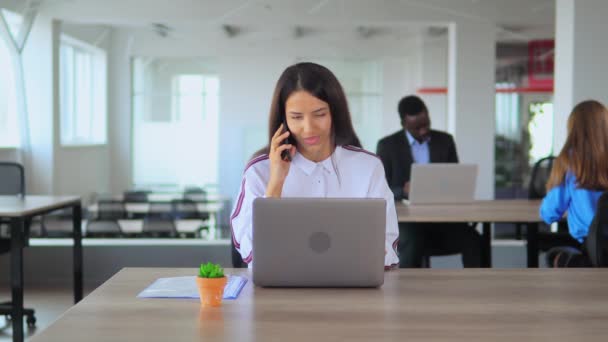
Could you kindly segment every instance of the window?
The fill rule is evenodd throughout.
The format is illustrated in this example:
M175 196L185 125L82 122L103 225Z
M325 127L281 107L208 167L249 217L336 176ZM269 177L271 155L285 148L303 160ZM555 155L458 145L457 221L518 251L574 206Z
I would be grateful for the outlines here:
M60 106L61 146L80 145L90 145L105 144L107 140L106 124L107 120L107 91L106 87L107 75L107 59L106 52L89 44L79 41L63 34L60 45Z
M552 155L553 151L554 126L553 106L553 102L534 102L529 104L529 114L530 120L528 125L528 129L530 136L529 160L531 164L543 158Z
M496 88L501 91L496 93L496 107L495 162L495 191L497 198L514 198L526 196L529 179L534 163L544 157L551 155L553 147L553 106L551 100L551 94L517 92L517 87L515 83L502 82L496 84Z
M23 16L19 14L12 11L10 11L6 9L1 9L0 12L3 15L6 22L8 26L11 36L15 38L17 37L20 29L23 22Z
M19 127L18 118L16 76L12 56L6 41L0 37L0 147L9 147L7 148L19 147L20 143ZM21 24L22 17L15 13L3 9L1 12L5 19L9 28L9 34L16 36L16 32Z
M208 69L203 67L204 61L195 60L135 58L133 64L133 178L136 187L172 186L183 187L191 185L204 186L218 183L219 78Z

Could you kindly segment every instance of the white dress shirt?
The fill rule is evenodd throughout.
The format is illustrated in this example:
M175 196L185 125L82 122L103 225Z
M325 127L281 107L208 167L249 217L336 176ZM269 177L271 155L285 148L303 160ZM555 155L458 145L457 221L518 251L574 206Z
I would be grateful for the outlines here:
M396 251L398 240L398 226L393 194L387 184L383 165L377 156L365 150L350 146L338 146L330 157L323 161L317 163L307 159L297 152L294 156L282 190L282 197L354 198L384 198L386 202L386 217L385 266L393 266L399 263ZM255 198L265 196L266 187L270 177L270 163L268 155L262 155L250 161L245 169L240 191L231 218L232 238L237 249L246 263L250 263L252 259L252 203Z

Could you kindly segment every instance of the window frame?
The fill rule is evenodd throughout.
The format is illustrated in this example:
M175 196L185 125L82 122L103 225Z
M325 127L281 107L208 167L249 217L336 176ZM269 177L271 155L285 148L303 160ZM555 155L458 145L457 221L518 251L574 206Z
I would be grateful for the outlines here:
M105 50L65 34L61 34L59 41L59 100L59 143L61 147L71 147L104 146L108 145L108 91L107 87L108 83L108 54ZM65 97L63 79L64 76L62 51L65 45L73 50L74 56L78 53L82 53L90 56L90 82L91 86L90 91L90 109L89 126L87 137L82 137L78 135L78 128L76 128L78 120L74 113L76 92L72 92L70 101L72 108L72 112L70 115L70 133L65 133L66 125L65 121L67 115L64 111L64 106L66 102ZM76 83L76 70L77 66L74 59L71 66L72 78L72 88ZM96 128L95 124L99 125L102 122L102 132L97 135L94 131L101 128Z

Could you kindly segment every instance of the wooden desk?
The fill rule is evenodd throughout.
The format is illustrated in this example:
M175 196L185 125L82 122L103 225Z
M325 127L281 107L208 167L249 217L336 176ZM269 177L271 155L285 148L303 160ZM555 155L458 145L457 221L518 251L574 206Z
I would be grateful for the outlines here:
M526 223L528 242L527 247L528 267L538 267L538 224L541 220L539 214L540 200L515 199L517 200L490 200L476 201L470 204L445 204L423 205L405 205L400 202L396 202L396 209L399 222L477 222L483 224L482 245L482 266L491 268L491 223Z
M171 299L139 299L135 296L157 278L197 274L195 269L129 268L121 271L62 316L48 328L33 337L33 341L212 341L383 341L428 340L461 341L525 341L534 340L605 341L608 334L608 293L605 289L608 282L608 271L601 269L468 269L460 270L406 269L387 272L384 286L378 289L272 289L256 288L249 281L236 301L225 301L222 308L202 308L197 300ZM251 280L247 270L227 269L228 274L244 274Z
M32 217L48 213L55 210L66 208L73 208L73 238L74 242L73 253L74 298L75 304L82 299L83 291L81 228L81 197L67 196L27 196L22 198L15 196L0 196L0 221L10 220L11 230L11 284L13 311L12 316L13 341L23 341L23 248L26 242L25 231L25 224L31 221Z

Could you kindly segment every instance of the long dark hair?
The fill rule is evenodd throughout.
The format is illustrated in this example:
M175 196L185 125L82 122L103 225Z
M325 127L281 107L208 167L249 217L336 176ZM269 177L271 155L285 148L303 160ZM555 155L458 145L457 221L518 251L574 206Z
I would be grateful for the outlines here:
M332 72L323 66L314 63L304 62L289 66L282 74L279 79L275 88L272 100L269 118L269 130L268 147L275 132L283 122L285 115L285 105L286 101L291 94L296 91L303 90L308 92L315 97L329 104L332 122L332 131L333 141L335 145L351 145L361 148L361 144L353 128L345 94L339 82Z
M548 191L564 182L566 173L570 171L574 174L579 188L604 191L608 190L608 110L602 103L592 100L587 100L576 105L569 116L568 123L568 135L565 143L560 153L555 160L547 185Z

